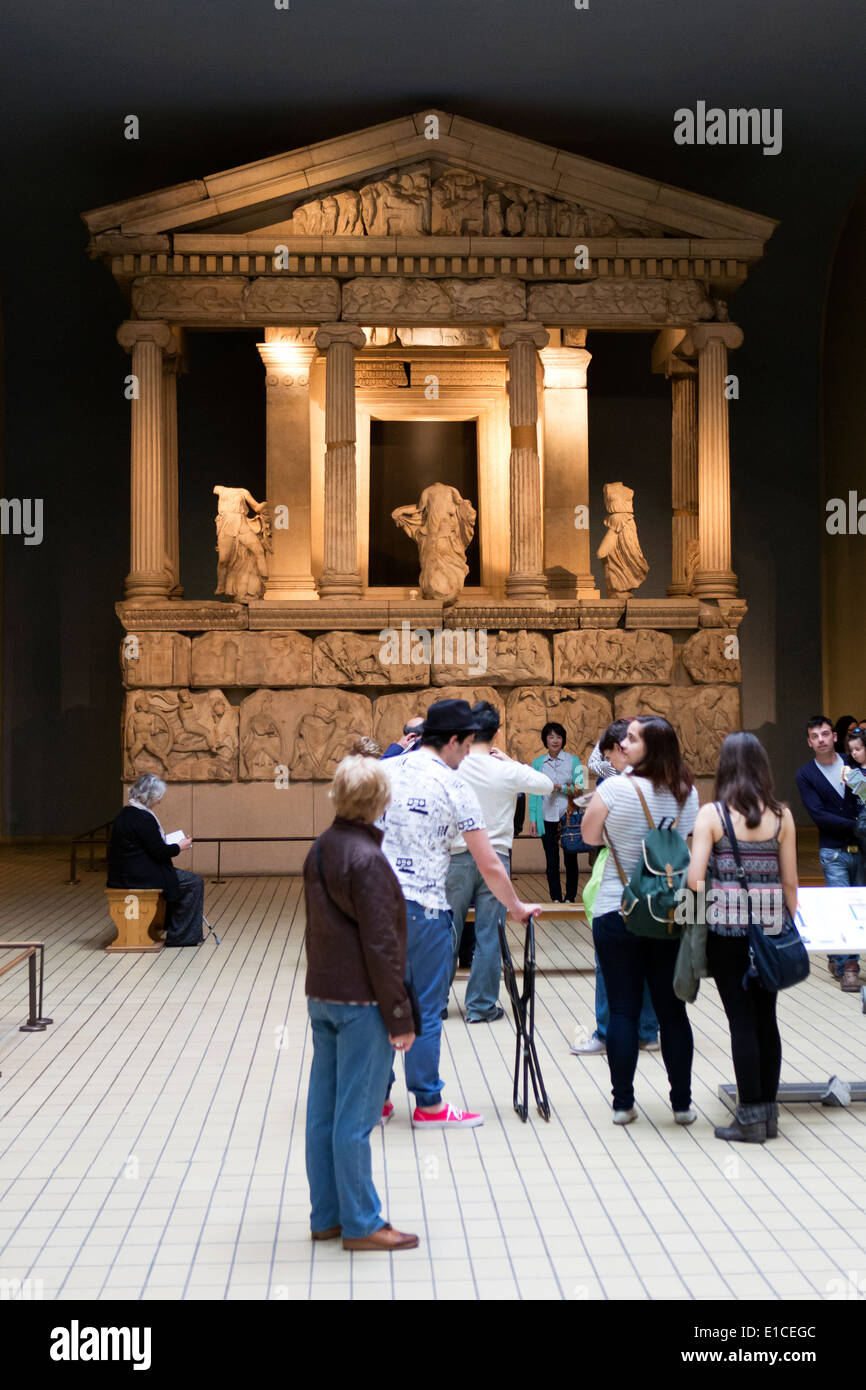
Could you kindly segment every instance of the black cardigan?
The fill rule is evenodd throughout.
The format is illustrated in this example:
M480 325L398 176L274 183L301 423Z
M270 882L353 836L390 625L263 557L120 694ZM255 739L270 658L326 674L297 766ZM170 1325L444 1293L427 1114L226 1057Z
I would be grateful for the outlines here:
M168 845L163 841L157 821L149 812L127 805L120 812L113 823L108 853L108 867L107 886L111 888L157 888L162 890L168 903L177 901L180 894L178 877L171 861L181 852L178 845Z
M819 831L819 848L846 850L847 846L856 843L855 827L859 806L858 798L846 785L843 798L836 794L823 774L812 762L802 765L796 775L797 784L805 808Z

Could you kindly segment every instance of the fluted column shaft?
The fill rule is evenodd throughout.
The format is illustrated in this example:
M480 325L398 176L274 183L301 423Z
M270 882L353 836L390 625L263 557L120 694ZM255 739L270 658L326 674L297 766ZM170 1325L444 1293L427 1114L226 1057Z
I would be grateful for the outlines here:
M361 597L361 583L358 564L356 446L355 383L355 351L364 346L366 339L361 329L348 324L324 325L316 335L316 346L326 354L324 549L324 564L318 587L321 597Z
M265 342L257 346L266 370L266 426L267 494L273 519L272 554L264 597L269 600L318 598L312 571L311 520L310 370L319 352L313 342L315 329L270 327L265 330ZM288 525L280 519L280 507L286 508Z
M177 428L177 380L181 365L180 354L163 355L163 438L165 493L165 537L166 551L172 572L171 597L182 598L183 590L180 584L179 557L178 437Z
M728 400L725 393L728 347L738 347L742 341L742 332L735 324L722 323L703 325L691 330L689 336L698 353L698 520L699 564L693 592L700 598L728 598L737 596L737 579L732 570Z
M672 581L667 591L670 596L687 595L690 586L687 578L689 551L698 541L698 462L696 370L683 363L682 374L672 376L672 426L671 449L672 501Z
M537 437L538 405L538 350L548 345L549 335L541 324L534 323L507 325L499 338L500 347L509 351L509 399L511 432L510 475L510 569L506 581L507 597L523 600L544 600L547 596L547 584L543 569L543 540L540 462Z
M163 352L175 349L175 341L168 324L133 320L120 325L117 336L122 346L132 353L132 374L137 380L137 394L131 399L130 569L126 582L126 597L129 601L154 604L168 599L173 583L166 546L166 498L163 381Z
M543 505L544 518L543 567L548 580L550 596L590 598L599 596L591 570L589 528L577 514L582 506L588 519L589 506L587 370L592 356L584 347L551 347L540 351L544 372L543 413L544 426Z

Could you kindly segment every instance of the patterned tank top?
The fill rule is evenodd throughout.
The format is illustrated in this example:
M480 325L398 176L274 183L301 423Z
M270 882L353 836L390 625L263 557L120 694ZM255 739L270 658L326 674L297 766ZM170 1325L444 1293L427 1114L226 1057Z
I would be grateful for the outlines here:
M737 866L729 838L724 830L720 839L714 843L707 866L707 884L706 921L709 930L723 936L747 936L749 932L749 902L751 902L752 920L762 925L766 934L771 935L781 931L790 919L784 899L779 868L779 834L783 818L779 815L775 834L771 839L737 842L749 892L741 887ZM720 822L725 826L719 803L714 803Z

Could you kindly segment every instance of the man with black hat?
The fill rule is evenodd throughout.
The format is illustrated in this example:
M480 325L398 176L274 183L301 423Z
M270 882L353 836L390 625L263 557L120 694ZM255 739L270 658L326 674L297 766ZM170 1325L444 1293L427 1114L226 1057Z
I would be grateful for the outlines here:
M412 1124L419 1128L470 1128L484 1123L481 1114L460 1111L442 1101L443 1083L439 1076L442 1011L447 1003L454 949L454 928L445 888L451 861L450 847L461 837L491 892L523 924L540 906L519 901L508 875L490 843L478 798L456 770L468 752L478 725L467 701L454 699L435 702L427 711L417 755L411 758L393 758L382 764L388 773L392 794L385 816L382 849L394 869L407 902L409 974L418 997L423 1029L405 1058L407 1086L417 1101ZM389 1118L394 1106L387 1100L383 1118Z

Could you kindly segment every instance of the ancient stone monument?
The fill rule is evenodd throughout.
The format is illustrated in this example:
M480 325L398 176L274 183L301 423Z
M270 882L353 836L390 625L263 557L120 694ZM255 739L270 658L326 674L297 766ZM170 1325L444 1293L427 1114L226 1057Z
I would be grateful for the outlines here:
M528 760L540 752L540 726L551 717L568 729L568 747L584 757L613 713L664 712L678 728L699 776L708 777L722 736L740 721L738 628L747 611L732 567L727 372L742 335L728 308L775 228L772 220L443 112L426 111L217 174L187 181L86 213L90 254L104 260L130 307L118 334L140 388L130 405L130 564L119 614L124 687L122 777L150 770L168 779L179 823L193 834L313 835L331 820L325 784L352 737L372 732L383 745L398 737L404 721L444 694L493 700L503 711L507 750ZM257 329L266 421L265 496L286 509L291 525L270 527L269 507L242 487L218 486L218 599L182 590L177 397L183 386L187 330L221 332ZM671 572L649 574L637 533L630 486L606 483L604 540L593 557L588 519L603 490L588 451L593 371L587 334L646 334L648 367L671 384ZM410 587L369 584L374 520L383 509L371 463L375 421L472 421L476 448L459 488L439 473L410 475L395 520L418 543L420 580ZM254 864L299 867L305 847L257 849ZM475 533L480 579L467 584L466 548Z

